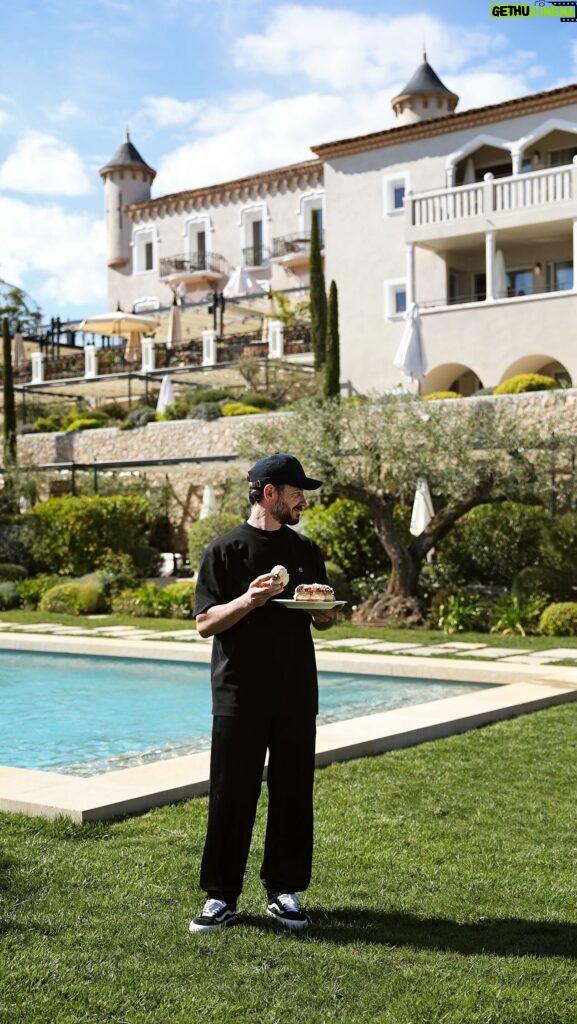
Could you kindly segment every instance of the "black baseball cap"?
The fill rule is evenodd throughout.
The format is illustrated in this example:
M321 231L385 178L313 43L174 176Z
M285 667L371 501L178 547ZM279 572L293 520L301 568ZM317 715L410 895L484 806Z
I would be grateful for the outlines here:
M315 490L322 486L322 481L307 477L301 464L296 457L285 453L275 453L257 461L248 472L247 478L250 483L264 485L268 483L275 485L287 484L305 490Z

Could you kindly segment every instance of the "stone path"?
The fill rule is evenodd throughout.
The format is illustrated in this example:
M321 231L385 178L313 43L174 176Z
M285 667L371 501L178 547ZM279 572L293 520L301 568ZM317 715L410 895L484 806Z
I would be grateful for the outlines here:
M533 652L527 648L490 647L480 643L448 640L442 643L426 644L415 642L399 642L357 638L326 640L314 638L316 650L336 650L386 654L417 655L421 657L440 657L445 656L474 658L504 662L510 664L545 665L568 660L577 663L577 648L551 648ZM210 645L212 641L201 637L194 627L177 630L147 630L130 626L97 626L90 628L79 626L67 626L48 622L27 625L0 620L0 631L14 633L45 633L57 636L85 636L134 640L163 640L190 643L194 645Z

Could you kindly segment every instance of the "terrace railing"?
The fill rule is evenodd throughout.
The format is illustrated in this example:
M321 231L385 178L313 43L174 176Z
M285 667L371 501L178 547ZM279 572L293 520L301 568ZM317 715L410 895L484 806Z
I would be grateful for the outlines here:
M484 181L406 195L405 205L412 227L424 227L455 222L478 216L486 216L493 213L519 211L540 206L550 206L553 213L559 202L574 200L577 194L577 165L573 164L505 177L494 178L492 174L487 174Z
M206 271L227 276L229 272L229 265L227 261L222 255L210 252L200 252L196 254L184 254L160 258L160 277L164 278L177 274L187 273L194 274Z
M310 230L278 237L273 239L272 258L280 258L288 255L301 253L310 254ZM320 231L320 239L321 247L324 243L324 232Z

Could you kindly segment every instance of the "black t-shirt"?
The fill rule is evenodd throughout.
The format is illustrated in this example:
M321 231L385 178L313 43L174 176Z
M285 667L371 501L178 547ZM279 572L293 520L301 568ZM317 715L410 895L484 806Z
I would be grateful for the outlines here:
M212 671L213 714L231 716L247 713L266 714L281 712L297 714L318 712L318 687L310 615L307 611L290 609L269 599L263 606L254 609L233 626L213 638ZM247 591L250 584L257 576L268 573L278 564L285 565L291 579L279 597L292 598L296 586L301 583L328 582L321 552L314 542L286 526L273 530L263 530L244 523L210 544L205 551L198 573L195 601L195 616L218 604L226 604Z

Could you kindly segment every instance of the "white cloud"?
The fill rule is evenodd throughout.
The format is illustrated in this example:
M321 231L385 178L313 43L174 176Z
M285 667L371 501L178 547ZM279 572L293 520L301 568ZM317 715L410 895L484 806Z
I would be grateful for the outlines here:
M205 128L212 124L213 132L204 134L191 143L184 145L169 153L161 160L155 185L155 193L160 195L180 190L224 181L253 172L313 158L310 148L311 143L331 136L331 126L351 125L349 103L338 97L311 93L305 96L288 99L261 99L257 105L243 110L230 111L218 106L202 115Z
M198 113L202 105L194 102L185 102L169 96L160 97L145 97L143 108L140 115L150 119L160 126L170 126L186 124L192 120Z
M86 195L92 191L92 183L77 152L54 136L38 132L29 132L20 138L14 150L6 159L0 168L0 188L30 194L73 197Z
M0 235L0 267L2 277L16 284L24 285L38 303L49 308L56 303L61 307L85 307L105 303L106 283L105 230L103 221L89 216L68 214L58 205L37 206L12 198L0 197L0 221L2 228Z
M425 40L428 53L436 70L441 64L445 72L455 71L471 60L477 61L492 53L501 51L505 44L504 37L478 31L464 31L462 27L450 26L427 14L418 14L395 17L380 15L371 16L345 10L334 10L300 4L287 4L274 8L265 32L248 34L238 39L234 54L236 66L244 71L264 72L277 76L303 74L313 83L339 90L381 86L400 79L405 84L418 63L419 47Z
M65 100L52 112L48 116L51 121L58 122L63 122L78 116L81 112L77 104L70 100Z

